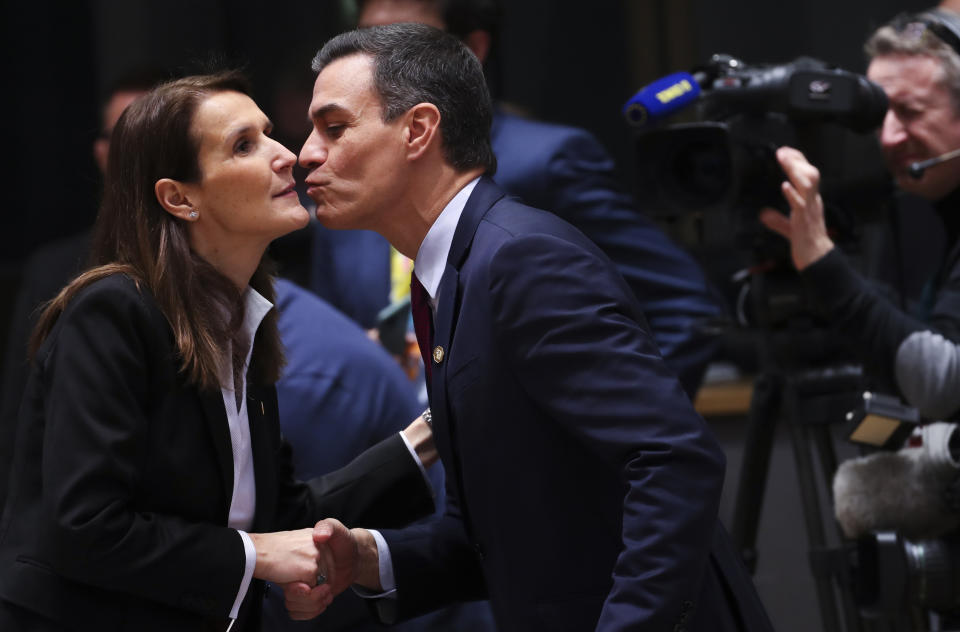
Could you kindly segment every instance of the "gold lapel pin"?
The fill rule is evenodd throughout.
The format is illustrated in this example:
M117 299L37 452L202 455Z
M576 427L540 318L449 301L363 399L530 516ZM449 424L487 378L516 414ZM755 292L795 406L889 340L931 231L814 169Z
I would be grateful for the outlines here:
M442 346L439 345L434 348L432 356L435 363L439 364L443 362L445 352Z

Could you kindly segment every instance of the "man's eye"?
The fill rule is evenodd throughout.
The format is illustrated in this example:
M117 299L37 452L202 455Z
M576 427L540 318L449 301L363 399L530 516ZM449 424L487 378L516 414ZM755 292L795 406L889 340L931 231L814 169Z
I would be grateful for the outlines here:
M326 134L333 138L337 138L341 136L345 130L345 126L341 125L330 125L326 127Z
M922 114L922 110L918 108L912 107L899 107L898 110L898 114L901 119L906 120L910 120L914 119L918 117Z
M234 152L238 154L249 154L253 147L253 143L247 139L240 139L236 144L234 148Z

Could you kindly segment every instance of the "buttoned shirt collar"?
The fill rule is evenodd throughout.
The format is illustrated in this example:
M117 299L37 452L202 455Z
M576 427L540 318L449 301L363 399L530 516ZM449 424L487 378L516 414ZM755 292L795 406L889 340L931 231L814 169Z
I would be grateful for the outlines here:
M438 291L456 228L467 201L479 180L478 176L464 186L448 203L427 232L415 259L414 272L429 295L435 307Z

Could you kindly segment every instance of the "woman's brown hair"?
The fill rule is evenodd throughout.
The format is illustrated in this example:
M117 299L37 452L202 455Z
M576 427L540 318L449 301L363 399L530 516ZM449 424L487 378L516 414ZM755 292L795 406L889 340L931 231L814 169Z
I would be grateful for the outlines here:
M151 293L172 327L183 370L189 381L203 388L218 388L220 359L224 348L236 339L244 316L240 290L211 265L190 249L186 222L165 211L156 198L154 184L163 177L185 182L198 182L202 176L198 162L199 140L190 128L199 105L212 94L228 91L250 94L248 80L236 70L216 74L192 76L164 83L132 103L118 120L112 135L103 199L95 225L90 267L65 287L44 309L31 338L30 351L33 356L77 291L99 279L115 273L125 274ZM259 327L250 377L261 384L277 381L284 362L277 326L276 310L271 310ZM270 262L264 257L249 284L271 302L275 302Z

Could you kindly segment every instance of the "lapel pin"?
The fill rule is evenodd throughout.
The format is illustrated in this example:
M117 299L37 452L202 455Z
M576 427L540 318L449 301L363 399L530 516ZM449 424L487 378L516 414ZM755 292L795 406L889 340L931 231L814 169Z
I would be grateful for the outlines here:
M439 364L443 362L445 352L442 346L438 345L433 350L432 356L435 363Z

